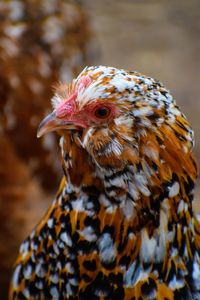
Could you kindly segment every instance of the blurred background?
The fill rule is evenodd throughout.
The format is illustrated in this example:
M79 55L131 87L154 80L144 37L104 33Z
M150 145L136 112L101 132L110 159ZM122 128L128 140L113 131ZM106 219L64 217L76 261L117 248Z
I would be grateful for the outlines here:
M200 4L199 0L100 0L86 0L82 1L70 0L0 0L0 7L0 293L1 299L7 299L7 291L12 265L17 255L19 245L43 215L53 198L62 174L60 166L60 157L57 138L55 134L49 134L40 140L36 138L37 125L50 110L50 101L55 83L59 81L69 81L78 74L85 65L102 64L138 71L161 80L173 95L193 126L196 140L195 152L199 165L200 159L200 132L199 128L200 110ZM200 183L197 182L195 209L200 212L199 197Z

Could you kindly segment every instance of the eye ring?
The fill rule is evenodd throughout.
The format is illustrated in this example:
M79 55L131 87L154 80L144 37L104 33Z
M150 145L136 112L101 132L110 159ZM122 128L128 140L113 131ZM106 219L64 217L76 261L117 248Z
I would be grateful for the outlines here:
M94 112L95 116L98 118L102 119L106 119L110 114L111 110L110 108L105 106L101 106L101 107L96 108Z

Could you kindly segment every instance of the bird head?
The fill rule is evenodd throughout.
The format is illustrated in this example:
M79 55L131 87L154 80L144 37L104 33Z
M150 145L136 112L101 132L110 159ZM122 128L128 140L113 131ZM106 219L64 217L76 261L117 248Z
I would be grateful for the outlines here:
M38 130L38 137L48 132L57 130L62 137L61 142L62 153L65 165L73 180L77 185L77 177L82 173L79 184L85 184L94 183L95 178L104 178L104 185L108 189L111 184L111 176L115 177L115 186L117 186L117 194L121 195L122 191L132 193L136 199L143 197L149 197L152 193L157 194L164 193L167 185L175 184L176 190L171 195L178 193L180 188L181 177L187 178L186 174L189 173L193 182L196 177L196 167L191 152L194 140L192 131L185 117L180 111L169 91L158 81L135 72L131 72L110 67L99 66L95 67L86 67L77 78L67 85L63 84L58 87L52 100L53 110L41 123ZM120 174L117 180L115 174ZM130 178L131 188L128 183Z

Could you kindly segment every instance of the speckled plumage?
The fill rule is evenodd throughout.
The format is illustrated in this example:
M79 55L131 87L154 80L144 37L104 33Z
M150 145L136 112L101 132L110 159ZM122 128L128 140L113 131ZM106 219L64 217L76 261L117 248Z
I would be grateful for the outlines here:
M194 140L193 133L185 117L180 111L171 95L160 82L135 72L129 72L109 67L88 67L69 85L59 86L53 100L54 112L41 123L39 135L57 129L61 136L60 142L64 175L57 196L43 219L21 246L20 253L15 265L10 292L10 299L129 299L141 300L150 299L169 300L176 299L181 300L200 299L200 265L199 256L200 242L199 223L192 210L193 190L197 173L195 161L191 152ZM107 116L99 108L107 111Z

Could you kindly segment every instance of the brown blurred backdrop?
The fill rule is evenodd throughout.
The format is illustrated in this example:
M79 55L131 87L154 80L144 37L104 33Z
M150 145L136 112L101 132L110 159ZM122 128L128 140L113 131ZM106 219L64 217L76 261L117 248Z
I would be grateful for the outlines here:
M147 75L160 79L171 91L182 110L186 114L194 129L196 140L195 152L199 163L200 159L200 132L199 128L200 98L200 85L199 81L200 73L200 0L84 0L80 1L72 0L28 0L24 1L16 0L0 0L0 139L0 298L5 299L12 265L17 254L19 245L41 217L52 199L61 175L59 152L55 135L51 134L40 140L36 140L36 129L41 119L49 110L53 84L59 80L71 80L85 65L96 64L101 64L139 71ZM198 202L200 185L198 182L195 207L200 211Z

